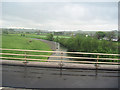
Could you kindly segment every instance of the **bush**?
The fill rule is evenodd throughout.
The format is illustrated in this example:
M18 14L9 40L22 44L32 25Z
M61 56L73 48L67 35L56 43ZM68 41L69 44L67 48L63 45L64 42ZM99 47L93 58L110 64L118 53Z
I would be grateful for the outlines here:
M47 40L53 41L54 40L53 35L54 34L48 34L47 36Z

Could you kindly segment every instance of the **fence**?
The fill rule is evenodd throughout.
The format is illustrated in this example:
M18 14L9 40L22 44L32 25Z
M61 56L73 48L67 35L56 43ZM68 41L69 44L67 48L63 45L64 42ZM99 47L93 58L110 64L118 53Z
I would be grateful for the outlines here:
M2 59L8 59L17 60L21 60L25 63L27 63L31 61L44 61L55 62L59 62L61 66L64 62L69 62L73 63L77 62L78 63L83 63L96 64L97 67L99 63L100 64L109 64L116 65L120 65L119 60L120 62L120 59L116 58L100 58L99 56L103 55L108 56L115 56L119 57L119 54L112 54L98 53L93 53L79 52L70 52L56 51L48 51L34 50L30 50L16 49L0 49L0 50L15 51L21 51L25 53L23 54L8 53L0 53L0 55L11 55L20 56L24 56L24 58L20 58L8 57L0 57ZM83 54L90 55L94 55L98 56L96 58L88 57L75 57L67 56L63 56L63 53L72 54ZM31 55L26 53L28 52L37 52L52 53L59 53L62 55L60 56L56 56L50 55L52 56L46 55ZM39 59L27 58L28 56L43 57L49 57L60 58L60 60L53 60L43 59ZM84 60L82 59L89 60L96 60L94 61L79 61L67 60L63 60L63 58L77 59L81 59ZM118 62L102 62L98 60L106 60L106 61L110 60L114 61L114 60Z

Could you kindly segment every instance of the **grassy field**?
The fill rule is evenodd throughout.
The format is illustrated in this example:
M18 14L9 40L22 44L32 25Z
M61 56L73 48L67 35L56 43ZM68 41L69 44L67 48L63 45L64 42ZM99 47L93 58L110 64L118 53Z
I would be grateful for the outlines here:
M41 41L32 39L33 38L42 39L46 39L47 34L45 35L28 34L25 34L25 36L21 36L21 34L6 34L2 35L2 48L13 49L18 49L33 50L40 50L49 51L53 51L51 50L49 45ZM36 52L27 52L27 54L32 55L50 55L53 53L48 53L38 52L40 53ZM25 54L25 52L21 51L23 52L19 51L12 51L4 50L1 52L6 53L21 54ZM21 56L7 55L3 55L1 56L6 57L21 58L25 58L25 56ZM27 56L27 58L36 59L47 59L47 57L39 57L31 56ZM70 38L70 36L59 36L59 38ZM55 39L57 36L54 36ZM30 42L31 41L33 42Z
M29 38L33 38L42 39L46 39L46 35L41 35L29 34L25 34L25 37Z
M20 49L35 50L42 50L51 51L51 50L48 44L44 43L44 42L31 39L24 37L23 37L16 35L3 35L2 38L2 48L13 49ZM29 54L33 55L31 54L36 55L51 55L51 53L46 53L38 52L40 53L36 52L27 52L27 54ZM16 53L23 54L26 52L16 51L8 51L4 50L3 53ZM24 58L24 56L16 56L6 55L2 55L5 57L13 57L17 58L15 57L20 58ZM26 57L28 58L43 59L48 59L45 57L35 57L31 56L33 57ZM29 42L30 41L32 42Z
M42 39L46 39L47 34L45 35L46 34L42 35L30 34L25 34L25 37L28 38L33 38ZM60 38L70 38L70 36L58 35L59 39ZM10 35L17 36L21 36L21 34L8 34ZM56 39L57 35L54 35L54 39L55 37Z

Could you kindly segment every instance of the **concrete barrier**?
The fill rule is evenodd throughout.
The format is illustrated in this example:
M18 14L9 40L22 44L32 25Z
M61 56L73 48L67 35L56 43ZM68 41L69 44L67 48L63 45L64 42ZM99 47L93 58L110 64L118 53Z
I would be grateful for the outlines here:
M22 61L8 60L0 60L0 64L3 65L8 65L21 66L36 67L51 68L56 68L71 69L88 69L92 70L90 69L94 70L98 69L99 70L116 70L120 71L119 66L120 65L102 65L104 64L100 65L102 64L98 65L97 69L95 65L96 64L83 64L69 63L63 63L61 67L61 65L60 62L31 62L25 63Z

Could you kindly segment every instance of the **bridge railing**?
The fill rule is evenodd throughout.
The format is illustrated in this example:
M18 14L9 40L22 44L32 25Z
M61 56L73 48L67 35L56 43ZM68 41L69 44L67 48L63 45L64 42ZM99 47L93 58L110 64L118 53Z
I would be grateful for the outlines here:
M79 52L70 52L56 51L49 51L35 50L30 50L16 49L0 49L0 50L9 51L20 51L24 52L24 54L9 53L0 53L0 55L5 55L24 56L24 58L20 58L8 57L2 56L4 57L0 57L1 59L5 59L6 61L6 59L19 60L24 61L24 63L26 63L30 61L45 61L54 62L58 62L62 63L65 62L69 62L74 63L72 62L76 63L74 62L78 63L82 63L97 64L95 65L102 64L106 64L119 65L120 63L119 64L120 59L118 58L100 58L99 56L103 55L106 56L114 56L119 57L120 55L120 54L113 54L99 53L93 53ZM37 52L52 53L60 53L61 55L62 56L58 56L50 55L52 56L48 55L33 55L33 54L31 55L26 53L27 52ZM94 55L98 56L96 58L88 57L77 57L67 56L63 56L64 53L71 54L83 54L90 55ZM60 58L60 60L54 60L42 59L28 58L28 56L41 57L49 57ZM83 61L77 60L78 61L72 60L63 60L63 58L76 59L80 59L84 60L83 59L87 61ZM109 62L107 61L111 60L114 62ZM89 61L91 60L96 60L94 61ZM104 60L104 62L100 61L103 60Z

